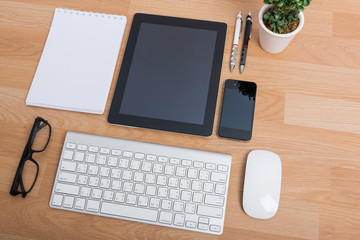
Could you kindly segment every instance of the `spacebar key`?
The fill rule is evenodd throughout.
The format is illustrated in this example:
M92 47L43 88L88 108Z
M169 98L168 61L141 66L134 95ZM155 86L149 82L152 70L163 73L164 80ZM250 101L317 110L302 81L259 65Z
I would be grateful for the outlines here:
M124 217L132 218L136 219L149 221L156 222L157 220L158 215L158 211L149 209L139 208L128 206L115 204L111 203L103 202L102 205L101 209L101 213L104 213L117 216Z

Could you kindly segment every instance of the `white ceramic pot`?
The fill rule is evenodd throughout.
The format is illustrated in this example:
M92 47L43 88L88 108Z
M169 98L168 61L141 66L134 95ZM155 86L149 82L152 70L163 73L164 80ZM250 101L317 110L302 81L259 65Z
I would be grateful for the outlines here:
M301 11L299 15L300 21L299 25L296 30L290 33L284 34L280 34L274 33L267 28L263 22L263 16L266 11L274 5L264 5L261 9L259 13L259 24L260 22L259 32L260 44L262 48L266 51L270 53L279 53L283 51L295 36L302 28L304 24L304 15Z

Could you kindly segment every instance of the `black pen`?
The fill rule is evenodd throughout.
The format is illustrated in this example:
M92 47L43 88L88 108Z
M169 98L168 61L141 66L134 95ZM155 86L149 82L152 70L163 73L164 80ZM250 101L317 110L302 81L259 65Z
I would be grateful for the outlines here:
M242 73L245 67L247 52L248 47L248 43L251 37L252 31L252 20L251 13L250 11L246 19L246 25L244 39L243 43L241 59L240 66L240 72Z

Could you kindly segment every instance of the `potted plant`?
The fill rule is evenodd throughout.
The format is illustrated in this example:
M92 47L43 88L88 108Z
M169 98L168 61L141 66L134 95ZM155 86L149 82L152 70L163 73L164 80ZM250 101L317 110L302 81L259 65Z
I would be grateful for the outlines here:
M311 0L264 0L264 5L261 9L259 13L259 21L260 25L259 30L260 44L262 48L266 51L270 53L278 53L284 50L289 43L302 28L304 24L304 16L303 12L304 8L310 4Z

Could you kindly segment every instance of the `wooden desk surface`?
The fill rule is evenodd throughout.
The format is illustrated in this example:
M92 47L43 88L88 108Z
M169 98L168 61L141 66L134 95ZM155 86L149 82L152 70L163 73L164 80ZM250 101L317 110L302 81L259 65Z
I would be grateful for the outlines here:
M263 1L229 0L196 1L148 0L110 0L106 1L94 0L34 0L30 1L20 0L1 1L0 6L0 213L0 239L319 239L359 239L360 235L360 52L360 1L315 0L305 11L305 27L282 54L273 55L264 52L259 45L257 16ZM114 77L104 115L96 115L25 106L25 100L35 72L51 23L55 7L127 15L128 21L115 72L116 76L120 66L133 15L138 12L220 21L228 24L228 28L213 136L208 138L142 129L109 125L106 120L116 81ZM138 223L51 209L48 204L65 134L69 130L135 140L229 153L233 156L224 232L220 237ZM246 154L255 149L271 150L281 156L283 167L281 199L278 214L270 220L255 220L245 214L241 205ZM253 138L249 143L221 139L216 135L223 82L228 78L255 81L258 86ZM25 199L10 196L9 191L16 169L33 122L37 115L49 120L54 129L48 149L37 157L40 167L40 174L33 190ZM253 37L250 43L245 71L241 76L237 68L230 74L229 63L236 14L240 8L245 15L250 10L254 17Z

